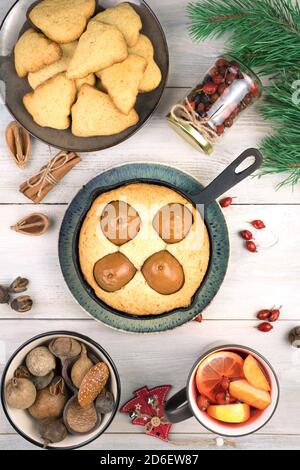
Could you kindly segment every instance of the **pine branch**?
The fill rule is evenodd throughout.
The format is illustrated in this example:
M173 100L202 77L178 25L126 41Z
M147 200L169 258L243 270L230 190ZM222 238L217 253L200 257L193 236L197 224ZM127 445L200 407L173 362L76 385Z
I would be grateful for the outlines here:
M281 185L289 184L294 185L300 180L300 108L293 96L294 89L292 87L292 83L300 81L300 73L284 73L273 81L272 85L266 88L266 97L259 107L263 117L274 125L275 135L266 137L261 144L261 149L264 155L264 162L261 174L280 173L288 172L289 176L285 179Z
M195 3L190 3L187 8L190 23L189 30L192 38L197 41L210 37L218 38L226 32L232 33L228 46L233 54L253 67L257 67L260 74L269 75L285 68L296 69L300 62L300 50L299 46L300 36L300 7L291 0L213 0L205 0Z
M277 135L266 137L261 146L261 150L264 156L264 164L260 174L260 176L277 173L288 173L288 175L279 186L290 185L295 186L300 181L300 159L299 155L300 143L300 135L294 137L288 136L288 137L278 134Z
M193 39L198 41L211 37L219 38L225 33L232 33L227 43L227 51L246 63L250 67L258 69L258 73L262 75L271 75L271 85L265 88L265 99L260 106L261 115L272 124L275 134L265 138L260 146L264 156L264 161L261 175L273 173L287 173L288 175L281 185L295 185L300 179L300 105L293 97L294 90L291 86L297 81L300 88L300 6L290 0L201 0L196 3L190 3L187 8L190 21L190 33Z

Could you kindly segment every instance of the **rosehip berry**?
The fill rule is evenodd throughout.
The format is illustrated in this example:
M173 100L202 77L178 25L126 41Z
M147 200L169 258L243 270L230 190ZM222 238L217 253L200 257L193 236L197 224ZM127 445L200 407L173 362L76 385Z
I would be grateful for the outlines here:
M223 405L229 404L236 401L235 400L234 398L233 400L229 394L230 393L222 392L218 392L215 396L215 400L218 404Z
M247 105L249 105L251 102L252 101L251 96L252 95L248 94L244 97L243 102Z
M223 84L219 85L218 90L217 90L219 95L221 96L227 88L227 85L225 83L221 83Z
M231 116L225 120L225 127L229 128L232 127L232 126L234 122Z
M211 100L214 104L219 98L219 97L218 93L216 93L211 96Z
M257 252L257 248L256 244L252 241L247 241L246 243L246 247L249 252L255 253Z
M218 69L220 74L221 75L224 77L226 76L228 69L227 67L221 67Z
M280 315L280 309L274 309L270 312L269 319L268 317L269 322L275 322L279 319Z
M234 73L228 73L226 77L226 80L225 80L228 85L232 84L236 79L236 74Z
M226 403L225 398L225 392L220 392L215 395L215 401L219 404L224 404Z
M213 67L210 71L209 74L210 72L211 77L215 77L216 75L220 75L219 74L217 67Z
M265 322L263 323L262 323L257 327L259 331L263 332L267 333L265 332L270 332L273 328L273 326L269 323Z
M218 68L221 67L226 67L230 64L229 63L226 59L224 59L221 58L217 60L216 65Z
M235 199L231 197L227 197L223 199L220 202L220 204L222 208L226 208L230 206L233 202L233 199Z
M228 389L230 384L230 380L229 378L224 376L221 381L220 384L221 388L226 392Z
M266 309L259 311L257 315L257 318L260 320L267 320L269 317L271 313L271 311Z
M242 101L239 106L239 112L240 112L246 109L248 105Z
M197 404L200 410L205 411L206 411L210 404L209 400L203 395L199 395L197 399Z
M203 321L203 317L202 314L200 314L193 320L200 323Z
M215 75L213 78L213 82L218 85L223 83L224 81L224 77L223 79L222 75L218 74L219 75Z
M231 119L233 120L237 117L238 113L238 107L236 107L232 112L230 116Z
M222 124L218 126L217 125L216 131L219 136L223 134L225 130L225 126Z
M204 103L199 103L197 107L197 112L199 113L203 113L205 111L205 107Z
M255 98L259 97L260 93L259 89L259 85L256 83L254 83L251 89L251 94L253 98Z
M248 230L244 230L240 232L241 237L245 240L249 241L253 239L253 237L252 233Z
M205 94L212 95L216 93L218 86L218 85L212 82L209 82L203 86L203 91Z
M261 220L255 220L251 222L252 226L258 230L260 230L266 228L266 227L263 221Z

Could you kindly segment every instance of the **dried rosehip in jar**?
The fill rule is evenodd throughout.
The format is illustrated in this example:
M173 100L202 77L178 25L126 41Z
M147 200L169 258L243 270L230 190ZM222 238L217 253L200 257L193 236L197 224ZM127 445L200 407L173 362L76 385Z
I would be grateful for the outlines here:
M217 60L216 65L219 68L227 67L229 64L229 63L225 58L221 58Z
M238 60L231 56L227 55L217 59L208 72L192 91L179 103L173 106L170 113L167 117L171 124L179 134L184 136L187 140L195 145L204 152L210 154L213 150L213 146L216 141L218 136L222 136L226 130L233 126L240 113L254 102L261 95L262 87L260 80L251 69ZM188 125L184 125L185 119ZM183 109L187 110L186 115ZM195 109L195 113L190 112ZM196 104L189 104L192 102Z
M216 74L213 78L213 82L216 84L218 84L218 85L223 83L224 81L224 77L222 75L218 74L217 76Z
M210 82L208 83L206 83L203 87L203 91L205 94L212 95L215 93L216 93L218 87L216 83Z

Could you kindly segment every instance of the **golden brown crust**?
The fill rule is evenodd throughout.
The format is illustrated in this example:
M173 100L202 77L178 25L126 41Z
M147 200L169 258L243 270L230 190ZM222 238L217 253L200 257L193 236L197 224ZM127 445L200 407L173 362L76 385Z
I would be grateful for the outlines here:
M166 187L141 183L128 185L101 195L94 202L86 217L81 230L79 244L80 265L85 278L100 299L115 309L133 315L158 315L179 308L189 306L195 293L202 282L208 267L210 252L210 244L207 230L198 211L191 206L190 202L174 191ZM123 200L136 209L142 220L142 225L139 234L132 240L119 248L110 242L101 231L99 222L101 214L106 204L116 200ZM181 290L171 295L162 295L151 289L140 271L145 261L153 254L166 249L175 256L184 269L185 283ZM185 204L193 212L194 222L188 236L178 244L168 245L162 240L152 227L153 219L160 208L165 205L174 202ZM138 271L131 282L122 289L113 293L104 292L96 283L93 276L93 268L95 263L103 257L117 251L123 253L134 265Z

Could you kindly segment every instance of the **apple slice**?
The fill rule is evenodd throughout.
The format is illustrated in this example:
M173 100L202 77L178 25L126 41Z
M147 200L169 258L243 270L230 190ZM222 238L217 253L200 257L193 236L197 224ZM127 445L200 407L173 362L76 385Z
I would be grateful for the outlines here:
M250 405L243 403L238 404L222 405L213 405L209 406L207 412L209 416L219 421L230 423L243 423L247 421L250 417Z
M269 392L271 390L270 385L258 362L252 355L248 355L244 362L243 369L246 378L250 384L256 388Z
M266 391L256 388L250 384L247 380L238 380L230 383L229 387L229 391L230 395L238 400L247 404L257 409L263 410L270 405L271 401L270 393Z

